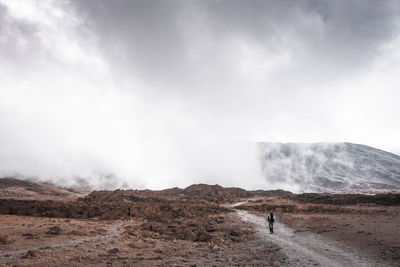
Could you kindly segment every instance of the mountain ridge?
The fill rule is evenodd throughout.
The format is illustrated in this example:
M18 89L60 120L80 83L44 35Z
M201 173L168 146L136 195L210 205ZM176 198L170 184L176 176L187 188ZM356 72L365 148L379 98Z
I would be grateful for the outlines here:
M263 174L268 181L273 183L297 186L297 191L301 192L308 191L322 192L327 191L343 190L366 189L395 189L400 188L400 156L396 154L364 145L346 142L342 143L275 143L259 142L260 152L261 167Z

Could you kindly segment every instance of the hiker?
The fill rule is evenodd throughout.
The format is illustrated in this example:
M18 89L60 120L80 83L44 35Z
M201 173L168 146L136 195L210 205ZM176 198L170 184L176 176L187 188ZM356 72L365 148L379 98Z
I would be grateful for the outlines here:
M273 234L273 227L274 219L272 211L268 216L267 219L269 226L270 234Z

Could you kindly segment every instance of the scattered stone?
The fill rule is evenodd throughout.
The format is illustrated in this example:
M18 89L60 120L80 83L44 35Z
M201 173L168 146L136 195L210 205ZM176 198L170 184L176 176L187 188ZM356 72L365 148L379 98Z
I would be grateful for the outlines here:
M61 228L57 226L52 226L54 227L50 227L48 231L47 230L46 234L51 235L59 235L61 231Z
M207 242L211 240L212 238L212 236L206 232L199 232L198 236L196 240L196 241L201 242Z
M35 236L31 233L25 233L21 235L24 237L26 238L24 239L34 239Z
M32 250L28 250L27 255L31 257L35 257L36 255L36 253Z
M117 248L113 248L107 252L110 254L118 254L119 253L119 249Z
M183 232L183 239L186 240L195 241L197 238L194 233L190 230L189 229L185 229Z
M31 258L36 256L35 252L31 250L28 250L26 254L21 256L20 259L26 259Z
M83 236L87 236L87 234L79 231L74 230L68 233L70 235Z
M239 234L237 230L233 229L230 230L230 235L234 237L239 237L240 234Z
M0 245L5 245L9 243L8 236L6 235L2 236L0 236Z

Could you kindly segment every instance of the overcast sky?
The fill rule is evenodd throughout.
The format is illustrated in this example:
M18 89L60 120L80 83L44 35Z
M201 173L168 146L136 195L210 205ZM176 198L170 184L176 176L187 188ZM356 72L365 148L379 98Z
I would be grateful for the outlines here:
M257 141L280 142L351 142L365 144L399 154L400 150L400 1L351 0L319 1L315 0L269 1L170 1L90 0L58 1L0 0L0 175L20 174L67 182L73 177L82 177L94 183L106 175L112 175L134 187L163 188L201 182L251 188L268 186L257 168L257 152L250 142Z

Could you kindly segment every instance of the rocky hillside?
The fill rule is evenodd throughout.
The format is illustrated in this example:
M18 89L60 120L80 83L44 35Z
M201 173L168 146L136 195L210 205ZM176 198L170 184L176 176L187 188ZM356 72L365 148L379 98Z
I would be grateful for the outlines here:
M400 188L400 156L398 155L363 145L348 143L324 143L304 144L290 143L286 144L278 143L260 143L262 168L263 173L269 182L279 185L289 185L299 191L315 191L320 192L334 190L369 189L395 189Z
M82 201L89 202L117 202L122 200L129 201L143 201L165 199L173 199L177 198L190 200L194 199L203 200L219 203L226 202L232 202L237 201L242 198L248 198L260 196L267 197L279 196L284 197L290 197L292 193L282 190L272 190L264 191L266 190L249 191L239 188L233 188L235 187L228 188L218 185L196 184L183 189L175 188L160 190L119 190L110 191L106 190L98 191L94 191L87 196L81 199Z

